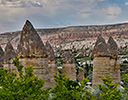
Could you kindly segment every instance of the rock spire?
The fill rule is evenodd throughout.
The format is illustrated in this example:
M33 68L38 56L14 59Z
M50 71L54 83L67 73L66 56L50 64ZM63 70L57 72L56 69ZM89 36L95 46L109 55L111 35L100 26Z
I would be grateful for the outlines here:
M47 53L49 62L48 60L48 62L51 63L56 63L56 61L53 49L49 42L47 41L45 45L45 46Z
M12 58L16 58L16 54L10 42L8 42L5 48L4 61L4 63L9 64L7 63L12 63Z
M63 58L63 63L67 64L71 64L76 62L75 61L72 57L71 53L68 51L66 52L64 52L62 56L63 56L64 60Z
M97 39L96 43L93 50L93 56L96 57L100 57L101 56L102 57L107 56L105 57L110 56L110 53L107 45L103 37L101 36L100 35Z
M110 36L107 44L110 52L111 57L115 59L118 57L118 48L117 44L111 36Z
M34 28L30 21L27 20L23 28L21 35L20 41L17 48L17 55L21 57L21 58L30 57L30 58L34 57L38 58L43 57L47 57L46 50L44 45L40 37Z

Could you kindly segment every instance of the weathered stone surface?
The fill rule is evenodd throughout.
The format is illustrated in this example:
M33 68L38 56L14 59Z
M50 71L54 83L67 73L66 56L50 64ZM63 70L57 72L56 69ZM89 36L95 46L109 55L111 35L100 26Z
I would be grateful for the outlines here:
M83 80L84 76L84 69L80 67L79 66L78 75L78 80L81 81Z
M62 69L62 74L67 74L65 75L71 79L71 80L76 81L76 69L75 64L63 64Z
M95 46L102 42L102 43L106 44L105 39L100 35L99 35L95 44Z
M1 66L2 66L4 59L4 52L2 48L1 47L0 45L0 62Z
M72 57L71 53L68 51L66 52L64 52L62 56L64 58L63 61L64 64L70 64L75 63L75 61Z
M21 58L30 57L34 57L38 58L43 57L47 57L46 50L42 41L41 40L40 36L39 36L34 28L31 23L27 20L23 28L21 35L20 41L17 48L17 55L21 57Z
M46 58L20 58L20 60L19 60L21 65L23 65L25 67L29 66L27 65L33 66L33 71L35 72L32 72L43 80L45 80L45 84L44 89L45 89L50 86L50 81L49 72L48 63L48 59ZM23 72L25 72L24 69Z
M51 86L52 88L55 84L54 77L53 75L55 74L56 76L58 72L57 69L57 65L55 64L48 64L49 72L49 74Z
M5 48L4 60L4 64L11 64L12 62L12 58L16 58L16 54L10 42L8 42Z
M110 77L110 57L95 57L93 61L93 75L92 84L94 85L100 83L102 83L101 77Z
M97 42L94 48L94 52L93 67L93 79L92 81L93 85L100 83L102 83L101 78L102 77L109 77L111 76L113 80L113 82L117 83L115 84L120 84L120 67L118 59L118 51L117 53L118 48L116 42L112 39L114 38L110 37L107 44L105 42L102 38Z
M107 45L105 41L102 37L103 36L99 36L94 47L93 52L93 57L106 57L110 56L109 50Z
M118 48L117 44L111 36L110 35L107 45L108 45L111 57L115 59L118 57Z
M76 74L75 61L72 57L70 52L68 51L66 52L64 52L62 56L64 58L63 61L62 70L62 74L67 74L65 75L71 79L71 80L76 81Z
M47 40L45 47L47 52L48 58L48 63L54 63L52 64L56 63L56 61L53 49L52 48L52 47L48 41Z
M120 84L120 69L119 60L114 59L110 59L110 75L112 78L114 83L115 82L116 84Z

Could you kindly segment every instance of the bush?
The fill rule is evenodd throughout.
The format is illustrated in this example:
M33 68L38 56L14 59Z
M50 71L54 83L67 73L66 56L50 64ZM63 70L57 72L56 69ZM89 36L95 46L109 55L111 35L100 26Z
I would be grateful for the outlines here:
M99 97L99 100L119 100L123 99L123 97L120 90L117 90L117 88L118 84L112 83L112 79L111 78L107 78L103 77L102 80L105 86L104 86L100 84L99 83L99 87L98 87L101 91L100 96L102 97Z
M44 87L44 82L46 81L42 80L40 79L42 78L39 78L33 74L33 67L31 66L27 66L29 67L25 68L25 75L23 75L23 70L22 72L23 66L19 64L19 58L17 58L13 60L14 64L17 68L19 73L19 78L16 78L16 74L12 72L13 73L9 73L5 68L3 71L1 67L0 70L0 76L1 74L0 81L0 86L3 88L0 88L0 100L47 100L47 99L49 95L49 89L45 90L42 90L43 85Z
M124 90L125 88L124 93L126 97L126 100L128 100L128 74L125 74L125 77L123 78L124 84Z
M120 90L117 89L117 85L119 84L112 83L112 79L110 78L102 78L103 83L104 85L99 84L98 89L91 93L86 89L86 85L85 85L88 81L87 79L83 79L83 81L79 83L75 81L70 80L66 75L59 74L58 76L56 75L54 75L54 79L56 82L55 87L51 88L47 88L46 90L42 90L45 81L40 78L39 78L33 74L33 70L32 66L27 66L29 67L25 68L25 73L23 76L23 70L22 72L23 67L19 62L19 58L15 58L17 59L13 59L14 64L17 68L19 73L19 77L17 78L15 73L9 73L8 70L0 68L0 100L98 100L119 100L123 99L123 97L120 91ZM126 74L124 79L123 79L125 84L124 88L125 88L124 95L126 100L128 100L128 74ZM95 96L91 95L93 94L97 96ZM99 95L100 92L100 97Z
M78 82L70 80L66 75L59 74L58 76L56 75L54 75L55 81L57 82L55 88L54 86L55 93L53 95L53 100L89 100L93 99L91 93L85 89L85 85L88 81L87 79L83 79L83 81L79 83L82 84L80 85L79 86Z

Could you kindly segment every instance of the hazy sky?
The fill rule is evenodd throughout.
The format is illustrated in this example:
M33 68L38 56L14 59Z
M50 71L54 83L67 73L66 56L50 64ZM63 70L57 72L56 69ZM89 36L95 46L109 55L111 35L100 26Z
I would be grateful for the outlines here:
M21 30L24 24L27 19L31 21L35 28L50 28L67 26L86 25L92 25L107 24L124 22L128 22L128 0L0 0L0 33L3 32L14 31Z

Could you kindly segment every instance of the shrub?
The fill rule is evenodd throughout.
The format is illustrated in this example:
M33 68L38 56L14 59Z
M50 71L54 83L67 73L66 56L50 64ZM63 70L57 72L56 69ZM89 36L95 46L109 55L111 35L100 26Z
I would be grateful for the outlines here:
M80 85L79 86L78 82L70 80L66 75L59 74L58 76L56 75L54 75L55 80L56 82L56 86L54 87L55 93L53 95L53 100L89 100L93 99L91 93L85 89L85 85L88 81L87 79L83 79L83 81L79 83L82 84Z
M22 72L23 66L19 64L19 58L15 58L17 59L13 59L14 64L17 68L19 73L19 78L16 78L16 74L12 72L13 73L9 73L7 69L2 70L2 68L0 68L0 76L1 74L0 81L0 86L3 88L0 88L0 100L47 100L47 99L49 95L49 89L45 90L42 90L43 85L44 87L44 82L46 81L42 80L40 79L42 78L39 78L33 74L33 67L31 66L27 66L29 67L25 68L25 75L23 75L23 70Z
M117 90L117 88L118 84L112 83L112 79L111 78L107 78L103 77L102 80L105 86L104 86L100 84L99 83L99 87L98 87L101 91L100 96L102 97L99 97L99 100L119 100L123 99L123 97L120 90Z

